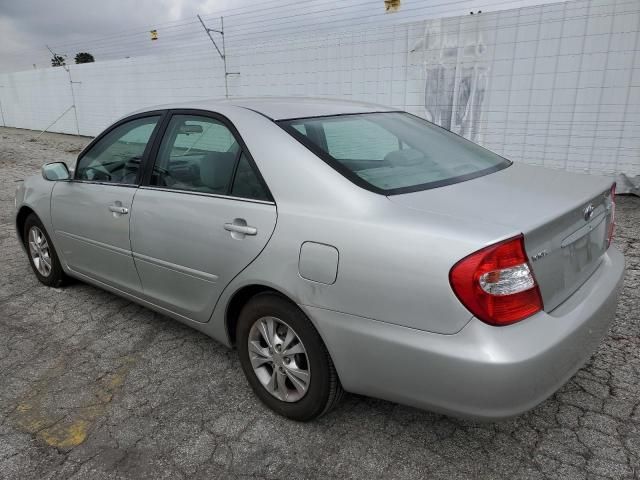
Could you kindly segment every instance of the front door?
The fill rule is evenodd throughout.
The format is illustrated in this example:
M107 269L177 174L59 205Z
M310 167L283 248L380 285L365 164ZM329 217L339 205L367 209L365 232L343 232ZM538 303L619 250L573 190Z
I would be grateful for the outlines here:
M175 313L196 321L204 322L208 320L221 293L228 283L254 259L265 246L275 227L277 214L275 205L251 158L237 135L225 121L214 116L174 113L169 122L157 154L148 182L137 191L131 221L132 248L136 266L141 279L146 299Z
M157 115L139 117L117 124L96 140L78 159L73 180L68 182L56 182L53 190L51 210L56 246L60 247L63 259L71 270L125 291L140 292L141 286L132 257L129 234L129 225L134 199L142 172L142 164L161 116Z

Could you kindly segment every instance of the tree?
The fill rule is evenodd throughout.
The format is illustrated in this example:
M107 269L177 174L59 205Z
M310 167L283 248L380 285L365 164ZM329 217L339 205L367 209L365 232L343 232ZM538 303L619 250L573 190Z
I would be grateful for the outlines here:
M63 66L66 65L65 57L61 55L55 54L54 55L51 60L51 63L53 67Z
M75 59L75 63L77 64L90 63L95 61L95 60L92 54L85 52L81 52L76 54Z

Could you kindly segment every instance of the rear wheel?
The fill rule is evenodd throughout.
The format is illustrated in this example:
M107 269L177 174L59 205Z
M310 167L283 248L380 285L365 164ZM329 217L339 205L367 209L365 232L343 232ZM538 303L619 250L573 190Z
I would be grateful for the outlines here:
M237 329L237 342L241 364L249 383L260 400L277 413L294 420L307 421L319 417L334 407L342 397L342 390L334 365L320 336L304 313L296 306L279 295L270 293L258 295L248 302L240 313Z
M30 214L25 221L23 236L30 263L33 270L36 276L41 283L51 287L60 287L68 278L64 273L53 244L42 223L35 214Z

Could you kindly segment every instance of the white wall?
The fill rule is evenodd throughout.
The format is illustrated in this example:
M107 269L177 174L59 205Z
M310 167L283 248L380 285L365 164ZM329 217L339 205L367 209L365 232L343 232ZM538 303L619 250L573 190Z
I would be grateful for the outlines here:
M258 44L237 39L227 45L229 71L241 74L228 77L230 96L275 95L328 96L363 100L395 106L430 119L516 161L591 173L640 175L640 5L637 0L581 0L564 3L354 31L291 38L284 35ZM131 111L151 105L224 96L224 76L221 61L211 46L164 56L150 56L69 66L76 99L79 133L93 136L113 121ZM23 128L43 129L72 104L69 77L62 67L0 75L0 94L6 125ZM76 134L74 112L70 111L50 130Z

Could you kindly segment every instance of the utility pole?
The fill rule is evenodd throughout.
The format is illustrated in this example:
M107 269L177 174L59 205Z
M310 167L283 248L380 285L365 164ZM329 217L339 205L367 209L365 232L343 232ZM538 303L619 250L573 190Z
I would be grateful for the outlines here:
M224 70L225 98L229 98L228 85L228 75L239 75L239 72L228 72L227 67L227 61L225 41L224 32L224 21L223 17L220 17L221 25L221 30L211 29L207 27L202 19L198 13L197 17L211 41L223 62ZM222 51L218 46L211 33L216 33L221 35L222 43Z
M6 124L4 115L2 106L2 102L0 98L0 114L2 118L3 126L4 127L6 127ZM0 85L0 88L4 88L4 85Z
M71 95L72 99L72 104L70 108L72 108L74 112L75 121L77 134L80 135L79 129L79 125L77 111L75 95L73 84L80 84L80 82L73 81L71 76L70 69L69 65L62 65L68 75L69 82ZM51 48L47 44L46 47L52 55L52 59L56 57L56 55Z

